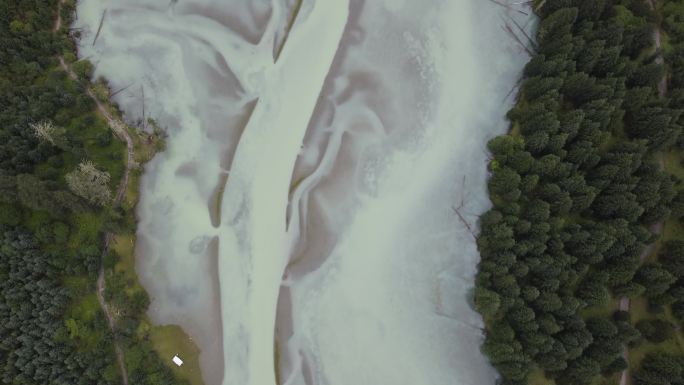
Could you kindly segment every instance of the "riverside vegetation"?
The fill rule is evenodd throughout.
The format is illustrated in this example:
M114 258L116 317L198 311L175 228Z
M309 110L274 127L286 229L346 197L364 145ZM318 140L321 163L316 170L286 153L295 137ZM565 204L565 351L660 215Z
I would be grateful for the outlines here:
M533 4L541 20L536 34L535 53L525 68L518 104L508 113L512 126L510 133L490 140L489 148L493 155L489 188L493 208L482 216L479 243L482 259L475 289L475 306L485 318L486 338L482 349L501 374L503 384L617 384L620 371L630 368L633 385L684 384L684 347L679 329L684 319L684 193L682 160L684 153L684 1L631 0L546 0ZM653 37L657 27L663 33L665 65L659 64ZM628 312L618 310L618 300L624 296L643 306ZM667 95L659 95L658 86L664 76L667 80Z
M113 250L103 256L105 233L133 233L135 226L132 210L134 202L114 207L112 193L125 171L126 147L114 138L106 121L98 112L94 101L86 92L87 88L100 89L106 98L106 86L88 82L93 68L87 61L76 61L74 44L66 27L50 30L59 11L64 25L69 25L74 11L74 1L63 1L60 8L56 0L0 0L0 128L0 382L13 385L34 384L120 384L128 380L133 384L184 384L160 358L150 342L150 326L144 314L150 300L135 278L113 270L119 257ZM109 284L104 295L115 319L115 335L111 332L96 295L96 282L101 263L105 264ZM121 378L114 347L115 339L123 345L128 379ZM63 55L79 78L74 80L59 66L58 55Z
M535 4L542 19L537 35L536 54L527 66L518 104L508 113L513 125L510 134L493 139L490 188L494 208L482 216L479 243L482 259L475 292L475 305L486 319L486 339L483 349L508 384L524 384L541 371L545 380L567 385L615 381L615 375L630 366L635 385L684 383L684 358L679 327L684 317L684 207L682 155L684 148L684 1L663 1L653 10L645 0L548 0ZM113 208L107 195L125 171L125 147L114 138L86 91L91 68L87 61L73 62L79 81L72 80L58 67L57 54L75 61L74 45L63 28L53 35L49 28L58 8L56 0L0 0L0 202L0 380L8 384L121 384L110 330L94 295L105 231L131 232L134 224L130 207ZM106 299L117 312L117 337L124 342L129 380L135 384L182 384L154 351L144 313L149 301L144 291L126 275L111 273ZM652 35L656 27L665 31L665 66L656 63ZM617 299L625 296L644 303L646 311L617 312ZM88 172L102 183L85 186L79 172ZM658 97L658 83L667 75L668 97ZM61 10L67 26L74 8L67 0ZM110 272L118 260L113 251L103 259ZM642 262L641 257L647 245L657 241L657 249ZM635 352L628 362L622 357L623 345ZM658 222L666 224L663 234L651 230Z

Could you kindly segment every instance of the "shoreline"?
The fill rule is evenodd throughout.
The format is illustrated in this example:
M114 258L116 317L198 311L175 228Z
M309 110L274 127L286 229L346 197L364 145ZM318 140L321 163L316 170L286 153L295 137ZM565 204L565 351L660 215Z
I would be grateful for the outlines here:
M117 273L125 276L128 284L126 288L127 293L143 292L146 297L148 292L141 285L135 265L136 255L136 235L138 221L137 208L140 198L140 184L144 174L144 166L159 153L164 151L164 140L153 119L146 119L155 129L152 134L143 133L125 122L122 113L112 99L112 90L105 78L99 78L94 81L89 80L85 93L94 100L100 114L107 122L116 137L126 144L125 171L116 194L115 209L119 208L123 211L121 219L126 225L123 229L107 233L98 284L98 298L114 334L116 329L120 310L105 300L105 282L109 279L116 279ZM152 341L152 345L164 364L170 368L176 376L189 381L191 385L204 385L199 366L199 348L180 326L168 324L156 326L145 313L140 320L137 332L142 339ZM116 349L124 385L129 384L124 362L125 350L119 343L115 342ZM72 62L61 55L59 58L60 66L73 80L77 77L70 65L84 59L78 59ZM61 13L65 0L59 0L58 15L52 32L57 35L63 26ZM114 266L106 266L107 253L113 251L120 258ZM171 360L174 354L180 354L185 362L182 367L176 366ZM68 36L75 44L77 51L73 53L78 57L79 38ZM73 6L74 18L71 23L75 20L75 5Z
M133 148L136 155L133 159L136 165L131 170L128 187L122 197L122 208L124 212L124 220L133 226L129 231L112 233L112 249L119 255L120 261L107 273L122 273L127 276L128 280L134 282L127 290L148 292L142 285L139 278L136 266L136 259L145 257L137 255L137 225L140 220L137 209L140 199L140 186L145 173L145 165L157 155L163 151L163 139L157 136L152 142L146 143L139 130L124 123L129 134L133 134ZM164 363L179 377L190 381L191 385L204 385L199 365L199 356L201 352L198 347L181 326L173 324L154 324L146 313L140 324L139 331L152 341L153 346ZM114 107L109 96L105 103L109 108L109 112L123 123L122 113ZM177 353L184 361L183 366L178 367L170 360ZM105 84L110 96L112 91L110 87Z

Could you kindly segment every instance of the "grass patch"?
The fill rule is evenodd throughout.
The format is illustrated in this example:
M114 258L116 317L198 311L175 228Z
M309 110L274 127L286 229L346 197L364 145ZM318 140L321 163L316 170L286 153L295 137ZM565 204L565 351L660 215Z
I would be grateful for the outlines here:
M139 195L138 188L141 178L140 172L136 170L132 170L129 174L129 188L127 189L123 199L121 203L121 207L128 211L134 211L139 199Z
M68 276L63 279L63 285L73 293L83 293L90 289L92 281L89 277L85 276Z
M164 325L150 328L150 336L154 348L159 354L163 362L169 366L178 377L188 380L193 385L204 385L199 364L199 357L200 351L195 344L179 326L175 325ZM185 363L180 367L176 366L171 360L174 355L178 355Z
M644 319L653 318L651 314L648 311L648 304L646 298L642 297L631 299L630 304L630 315L632 324L636 324L639 321Z
M619 298L611 298L609 302L606 306L596 306L588 307L583 309L579 312L581 317L586 320L586 319L598 317L603 318L611 318L614 312L618 310L619 304Z
M619 385L620 380L621 376L621 372L619 372L605 378L603 377L598 377L590 384L593 385Z
M555 384L555 381L546 377L541 369L534 369L530 374L528 378L528 384L531 385L550 385Z
M121 272L132 278L137 278L135 271L135 258L134 251L135 237L131 234L126 234L122 235L117 235L114 241L111 245L111 249L120 257L114 269L116 272Z
M49 212L36 210L31 210L28 216L25 220L23 224L26 228L30 230L34 233L43 225L51 223L52 219L48 213Z
M684 168L681 163L682 161L682 155L677 151L669 151L664 154L664 163L666 171L674 175L678 178L684 181Z
M162 362L169 367L178 378L186 379L192 385L204 385L199 363L200 350L194 342L183 330L180 326L174 325L154 326L148 318L144 317L140 322L137 332L139 340L149 340L153 348L159 355ZM145 290L139 282L136 267L135 245L136 241L135 231L131 229L116 234L110 250L119 257L113 268L113 273L123 275L126 284L122 287L130 297L136 292ZM163 144L163 139L156 135L149 138L148 134L139 132L127 127L129 134L133 140L135 159L136 163L142 165L153 158L158 150ZM142 177L142 167L135 167L129 173L128 187L121 206L126 214L126 221L133 225L135 221L135 208L139 200L139 184ZM171 360L174 355L181 357L185 363L180 367L176 366ZM119 112L110 107L111 115L120 117ZM127 153L124 146L123 153Z
M84 296L81 300L74 304L72 306L67 313L73 318L78 319L84 321L88 321L93 320L95 316L100 310L99 302L95 293L92 293Z
M675 339L670 339L660 343L656 344L648 342L645 342L636 347L630 349L630 358L629 362L630 370L632 373L640 367L641 362L647 354L658 351L674 354L681 354L681 349Z
M662 238L663 240L684 239L684 227L680 221L676 220L670 220L672 221L667 221L664 225Z
M84 244L99 244L101 237L100 235L102 227L105 221L105 217L103 213L89 212L86 213L74 215L72 223L73 227L68 245L71 250L77 250Z
M140 322L137 332L139 340L149 340L153 348L159 355L162 362L170 368L178 378L186 379L193 385L204 385L199 364L199 356L200 350L180 326L175 325L153 326L146 316ZM132 232L127 234L116 234L115 241L111 245L111 250L119 256L116 265L112 268L115 274L122 275L125 283L118 286L110 273L109 277L109 286L117 286L117 290L124 291L130 296L139 291L144 291L144 288L140 285L135 268L135 236ZM171 360L175 354L183 359L184 363L181 367L176 366ZM130 352L135 355L135 351Z
M74 340L78 341L79 350L90 351L96 348L103 335L102 331L97 328L93 328L96 318L101 310L96 294L91 292L72 303L66 313L65 322L68 338Z

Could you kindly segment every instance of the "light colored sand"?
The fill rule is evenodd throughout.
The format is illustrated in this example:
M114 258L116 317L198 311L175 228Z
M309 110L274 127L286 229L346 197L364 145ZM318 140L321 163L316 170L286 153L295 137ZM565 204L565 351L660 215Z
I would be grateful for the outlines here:
M407 384L494 384L494 372L478 351L482 322L466 301L478 259L473 237L450 209L464 200L464 214L474 227L477 215L488 207L485 190L487 139L505 130L506 96L526 61L499 25L502 8L482 0L433 0L429 2L340 0L325 2L305 0L276 64L272 60L295 1L179 0L173 6L164 0L82 0L77 25L85 30L80 54L96 62L96 76L106 76L116 89L135 84L116 98L131 120L141 117L141 87L145 88L146 113L169 127L168 150L149 163L142 182L137 252L139 276L153 298L150 314L155 322L180 324L200 345L203 375L208 385L275 385L274 355L278 356L280 383L290 385ZM95 47L89 45L104 8L108 15Z

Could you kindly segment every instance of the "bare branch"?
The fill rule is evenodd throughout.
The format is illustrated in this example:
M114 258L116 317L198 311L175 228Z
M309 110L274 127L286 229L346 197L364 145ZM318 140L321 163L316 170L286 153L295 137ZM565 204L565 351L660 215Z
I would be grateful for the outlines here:
M101 171L96 168L94 163L88 160L84 160L79 165L77 169L66 175L67 184L70 190L75 194L87 200L93 204L103 206L111 201L111 192L108 186L110 179L110 174L105 171Z
M458 207L457 208L452 206L452 209L466 228L473 238L474 239L476 240L477 238L474 231L469 223L464 217L461 212L464 206L464 198L462 195L461 200L461 201ZM464 191L466 177L464 174L462 181L462 186L461 191Z
M509 24L505 20L504 25L506 26L502 26L503 30L508 32L513 39L521 46L530 57L534 57L534 54L520 39L517 35L512 29Z
M98 28L98 29L92 43L92 46L94 46L100 34L103 24L107 9L105 9L102 14Z
M535 8L535 12L537 12L545 5L546 1L547 0L542 0L540 4Z
M54 125L51 121L44 120L36 123L30 123L29 125L32 130L34 135L41 141L48 142L53 145L55 145L56 136L60 134L58 129Z
M130 84L118 90L112 92L110 96L110 98L123 91L124 91L133 85L135 83L130 83Z
M524 35L535 50L537 49L537 45L535 41L515 19L511 17L508 17L523 34Z
M530 15L526 12L518 9L515 9L508 4L502 2L498 0L490 0L490 1L507 9L508 10L517 12L527 16L529 16Z

